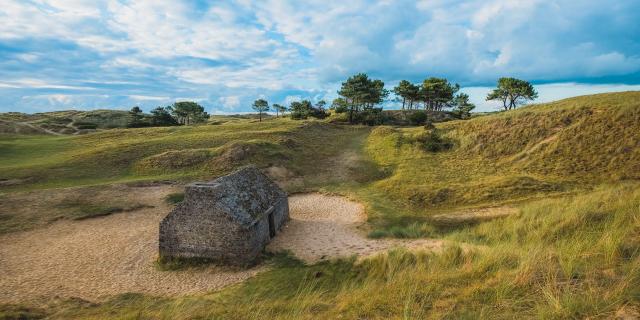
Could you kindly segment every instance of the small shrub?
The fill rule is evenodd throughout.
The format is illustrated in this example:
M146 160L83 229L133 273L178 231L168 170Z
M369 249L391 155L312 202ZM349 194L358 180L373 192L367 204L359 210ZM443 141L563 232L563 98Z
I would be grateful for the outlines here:
M430 152L436 152L449 150L453 147L453 143L450 141L442 137L438 131L434 129L425 134L420 135L416 137L416 141L420 144L423 149Z
M0 319L4 320L23 319L27 320L30 319L42 319L46 317L45 311L40 309L18 305L6 304L0 304Z
M189 269L196 269L205 267L216 263L214 260L205 258L187 258L167 257L159 256L156 262L156 268L161 271L173 271Z
M303 112L293 111L290 114L291 119L296 120L303 120L308 118L308 114Z
M186 195L182 192L178 192L180 193L172 193L168 195L165 197L165 201L170 204L177 204L183 201L185 196Z
M385 119L381 108L369 108L371 109L366 109L360 112L357 116L357 120L363 124L371 126L383 124Z
M73 124L76 128L81 130L86 129L97 129L98 125L94 123L90 122L74 122Z
M419 110L414 112L409 115L409 120L412 125L422 125L426 123L428 117L426 113L423 111Z
M325 118L330 115L323 109L317 108L312 108L310 112L310 116L311 116L318 119L325 119Z
M426 122L425 120L424 129L427 130L431 130L435 129L435 126L432 121L427 120Z

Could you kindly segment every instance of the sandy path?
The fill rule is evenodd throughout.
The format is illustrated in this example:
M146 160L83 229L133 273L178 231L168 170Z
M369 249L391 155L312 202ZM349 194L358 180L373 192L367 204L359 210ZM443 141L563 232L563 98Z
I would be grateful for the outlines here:
M267 250L272 251L289 250L297 257L311 263L326 259L356 255L365 256L381 252L391 248L401 246L410 248L431 249L442 248L443 242L439 240L428 239L410 240L386 239L368 239L364 233L356 228L367 220L362 205L339 196L330 196L314 193L295 195L289 198L290 214L291 219L283 228L273 241L268 245Z
M0 236L0 302L21 302L59 297L76 297L92 300L105 296L128 292L138 292L161 295L175 295L210 291L245 280L260 271L260 267L242 271L235 271L212 267L196 270L174 271L160 271L155 268L154 262L157 256L158 223L171 209L160 200L170 191L166 186L144 188L144 196L154 200L156 207L79 221L61 221L40 229Z

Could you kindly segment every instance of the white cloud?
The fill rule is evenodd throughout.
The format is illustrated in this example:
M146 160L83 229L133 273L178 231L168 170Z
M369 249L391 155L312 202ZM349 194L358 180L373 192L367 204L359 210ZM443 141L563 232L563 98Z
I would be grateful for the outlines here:
M238 96L228 96L224 97L221 97L218 99L220 104L226 109L233 110L234 110L240 106L240 97Z
M50 83L37 79L17 79L12 81L6 81L0 82L0 88L8 88L25 89L23 88L32 89L52 89L75 90L90 90L94 88L83 86L75 86L58 84Z
M513 76L540 82L581 80L608 81L607 77L626 76L637 82L640 69L640 43L637 24L640 3L632 0L619 0L614 4L593 0L532 0L512 1L508 0L348 1L328 0L198 1L150 0L38 0L32 1L4 0L0 12L0 41L16 48L0 52L1 88L4 94L0 99L2 108L15 107L22 96L33 96L37 93L73 95L69 90L92 90L75 100L51 100L57 103L66 102L83 107L158 103L163 98L173 101L182 97L198 97L203 104L246 110L252 100L261 95L277 102L290 95L315 100L332 98L341 81L356 72L365 72L390 84L405 79L416 81L432 76L446 77L455 82L471 85L493 83L499 76Z
M155 96L135 95L128 95L128 97L134 100L149 101L166 101L170 100L170 97Z

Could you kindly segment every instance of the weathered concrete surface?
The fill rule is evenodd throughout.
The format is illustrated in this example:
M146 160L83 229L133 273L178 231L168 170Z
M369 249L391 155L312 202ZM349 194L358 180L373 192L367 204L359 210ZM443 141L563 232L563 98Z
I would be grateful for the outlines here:
M240 265L252 265L266 245L289 217L288 195L256 167L245 167L231 174L206 183L194 183L187 186L185 192L185 200L160 222L159 243L160 256L170 258L205 258L225 264Z

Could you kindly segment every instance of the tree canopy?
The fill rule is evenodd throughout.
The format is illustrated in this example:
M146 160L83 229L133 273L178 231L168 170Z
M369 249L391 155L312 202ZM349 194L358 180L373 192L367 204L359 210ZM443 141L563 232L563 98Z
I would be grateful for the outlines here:
M442 111L444 108L452 106L455 95L460 88L459 84L452 84L447 79L432 77L423 81L421 89L421 97L425 104L425 109L433 111Z
M170 112L165 108L159 106L152 110L151 109L151 113L150 122L152 126L168 126L177 125L178 123L175 118L171 116Z
M262 119L262 114L267 111L269 110L269 105L267 101L263 99L258 99L256 100L255 100L252 106L253 110L257 111L259 114L259 121L263 120Z
M503 105L502 106L504 110L508 110L515 109L518 105L522 104L528 100L534 100L538 97L538 93L534 88L532 84L526 81L514 78L503 77L498 80L497 87L487 95L486 99L487 101L496 100L501 101Z
M384 87L384 83L380 80L372 80L365 73L360 73L348 78L347 81L343 82L338 94L345 100L349 114L349 122L354 123L355 119L354 117L361 111L374 108L374 106L384 101L389 93Z
M180 102L176 102L171 106L166 108L177 120L181 124L186 124L186 125L203 122L209 118L209 114L204 111L204 107L195 102L189 101L182 101Z
M459 118L464 119L471 117L471 110L475 109L475 105L469 102L469 95L463 93L459 93L454 99L454 112Z
M284 114L287 110L288 109L284 106L279 104L273 104L272 106L273 108L276 112L276 118L277 118L279 114Z
M409 102L408 109L412 109L414 101L419 100L420 87L406 80L402 80L393 90L396 95L402 98L402 109L405 109L406 102Z
M144 120L144 114L140 107L136 106L135 106L129 111L130 119L130 120L127 126L132 128L143 127L147 125Z

